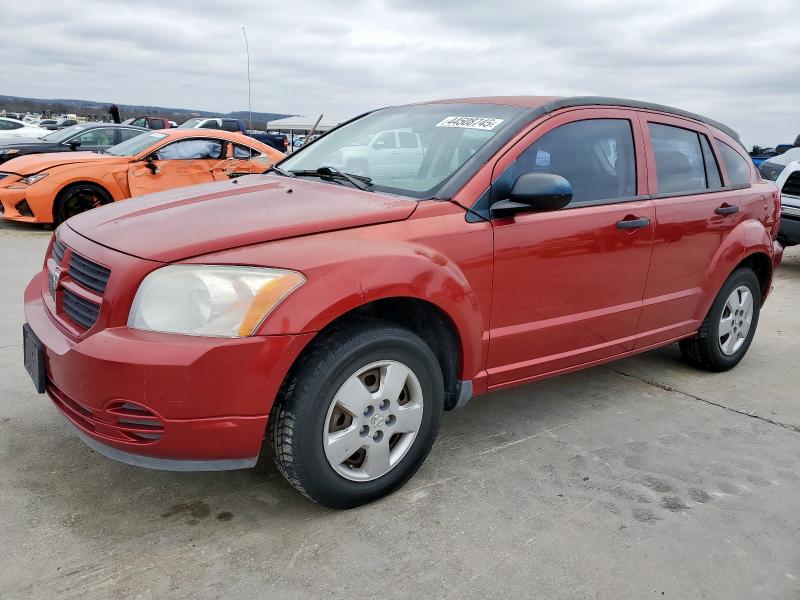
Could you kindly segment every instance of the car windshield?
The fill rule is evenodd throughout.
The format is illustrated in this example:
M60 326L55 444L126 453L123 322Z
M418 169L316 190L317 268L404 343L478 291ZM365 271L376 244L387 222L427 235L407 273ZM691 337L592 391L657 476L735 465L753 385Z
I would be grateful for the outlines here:
M168 136L158 133L144 133L109 148L105 152L112 155L119 156L132 156L136 155L150 147L158 143Z
M198 118L194 118L188 120L179 126L178 128L182 128L186 129L191 128L195 128L200 122L204 120L205 119Z
M60 130L58 130L46 135L41 139L54 143L60 143L70 138L76 134L87 128L83 125L74 125Z
M454 104L436 103L390 108L376 111L328 133L280 163L280 169L287 171L311 173L322 167L332 167L346 173L371 178L372 190L420 198L430 197L472 156L497 134L513 124L526 109L512 106L485 104Z

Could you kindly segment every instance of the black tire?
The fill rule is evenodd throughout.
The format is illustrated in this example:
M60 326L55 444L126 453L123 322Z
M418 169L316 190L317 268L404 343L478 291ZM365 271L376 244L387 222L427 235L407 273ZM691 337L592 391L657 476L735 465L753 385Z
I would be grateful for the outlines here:
M352 325L334 332L319 340L301 360L285 383L269 418L267 438L273 459L278 469L291 485L312 500L330 508L348 509L373 501L397 489L412 477L429 453L438 431L444 400L443 378L436 357L428 345L413 332L390 323L372 321ZM419 381L424 399L422 422L412 444L400 461L385 474L371 481L352 481L337 473L327 460L322 441L328 410L336 393L347 378L365 366L380 360L400 361L411 369Z
M101 187L93 184L85 183L80 183L68 187L61 191L55 200L53 214L56 225L60 225L70 217L95 207L109 203L113 200L109 194Z
M679 345L683 357L687 362L705 370L716 372L726 371L734 367L742 360L750 346L757 328L761 305L761 290L759 281L755 273L747 267L738 269L732 273L721 288L704 320L695 336L681 341ZM719 334L719 327L727 299L736 288L743 285L750 290L753 300L753 314L750 327L742 345L731 355L725 354L720 347Z

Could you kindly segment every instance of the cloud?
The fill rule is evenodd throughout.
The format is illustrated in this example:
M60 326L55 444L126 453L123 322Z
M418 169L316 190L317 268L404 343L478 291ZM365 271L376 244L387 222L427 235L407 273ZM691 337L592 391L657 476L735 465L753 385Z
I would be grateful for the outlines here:
M250 44L254 109L343 119L374 107L445 97L528 94L554 95L597 94L656 101L705 114L738 129L746 143L773 144L793 140L800 131L800 79L793 63L800 52L800 9L793 0L761 0L757 3L733 3L722 0L689 1L588 0L468 2L464 0L356 0L345 4L319 0L297 0L285 3L244 0L228 6L208 0L141 0L134 4L104 0L32 0L3 7L5 69L0 72L0 93L40 97L67 97L223 111L244 109L247 102L246 64L241 26L246 25Z

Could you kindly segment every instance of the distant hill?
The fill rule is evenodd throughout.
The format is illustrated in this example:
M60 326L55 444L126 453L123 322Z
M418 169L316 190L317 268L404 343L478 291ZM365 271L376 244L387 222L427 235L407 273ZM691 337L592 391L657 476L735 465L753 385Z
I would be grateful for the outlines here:
M86 100L66 99L42 99L0 95L0 110L23 113L31 112L36 113L71 114L103 120L109 117L107 111L112 103ZM186 109L136 105L117 104L123 120L127 118L142 115L151 115L164 116L180 124L190 118L218 116L244 119L246 123L250 115L247 110L224 113ZM295 115L279 113L254 112L252 115L254 128L264 128L264 123Z

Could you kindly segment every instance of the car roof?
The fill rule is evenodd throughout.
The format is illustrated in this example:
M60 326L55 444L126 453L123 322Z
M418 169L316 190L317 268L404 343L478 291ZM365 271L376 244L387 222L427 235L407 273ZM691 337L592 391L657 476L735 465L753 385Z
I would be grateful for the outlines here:
M455 103L508 105L532 109L530 115L534 118L564 108L587 106L608 106L649 110L671 114L697 121L718 129L741 143L739 135L735 130L717 121L695 113L659 104L629 99L600 96L584 96L570 97L548 96L493 96L489 97L481 97L459 98L433 101L427 103Z
M194 128L190 129L170 128L168 129L148 130L149 133L157 133L165 136L171 139L176 139L196 137L199 138L221 138L231 142L244 143L253 146L261 147L263 144L254 138L245 135L237 131L234 132L216 129Z
M108 122L79 122L74 126L80 126L84 128L89 129L101 127L108 128L118 128L135 129L143 131L149 131L148 129L141 127L128 124Z

